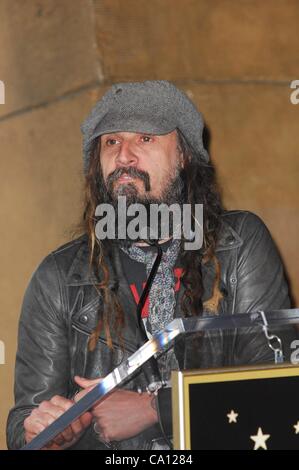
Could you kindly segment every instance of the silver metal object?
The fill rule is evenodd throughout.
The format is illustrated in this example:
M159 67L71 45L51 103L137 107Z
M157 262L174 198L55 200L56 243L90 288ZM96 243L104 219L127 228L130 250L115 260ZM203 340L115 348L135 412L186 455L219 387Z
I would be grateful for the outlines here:
M266 338L267 339L269 348L274 352L274 360L276 364L281 363L283 363L284 359L283 357L282 342L280 338L276 335L272 334L270 334L269 329L269 325L264 311L259 311L258 313L260 314L263 322L262 328Z
M240 328L263 328L269 342L269 346L274 351L276 364L281 358L281 339L274 335L269 335L268 327L270 326L274 328L283 325L299 324L299 309L287 309L268 312L263 312L264 316L259 312L236 314L228 316L209 316L185 318L178 318L174 320L162 331L156 334L152 338L133 354L123 363L109 374L89 392L63 414L29 443L22 448L25 450L35 450L40 449L47 445L51 440L85 412L97 404L106 395L129 378L134 372L150 358L159 351L163 350L165 346L182 333L188 333L200 331L210 331L222 329L226 330ZM269 341L273 339L278 340L279 346L275 348Z
M112 450L116 450L118 449L116 441L108 441L104 440L101 436L101 430L98 426L97 422L94 422L93 427L95 434L97 434L98 438L98 440L104 444L107 448Z

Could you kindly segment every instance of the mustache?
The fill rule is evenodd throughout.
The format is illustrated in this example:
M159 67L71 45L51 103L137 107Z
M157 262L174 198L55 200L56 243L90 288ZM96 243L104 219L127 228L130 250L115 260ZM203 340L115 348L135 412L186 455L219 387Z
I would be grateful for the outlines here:
M107 178L107 187L108 191L113 189L113 183L120 177L125 174L131 177L137 177L143 181L145 188L146 191L150 191L150 177L148 173L142 170L140 170L135 167L120 167L115 170L111 173L109 175Z

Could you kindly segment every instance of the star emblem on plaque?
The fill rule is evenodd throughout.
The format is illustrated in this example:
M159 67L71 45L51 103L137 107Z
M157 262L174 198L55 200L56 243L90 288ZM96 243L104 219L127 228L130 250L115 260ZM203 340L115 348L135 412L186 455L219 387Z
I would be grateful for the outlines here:
M235 413L234 410L231 410L229 414L227 414L227 416L230 424L231 423L237 423L238 413Z
M261 427L259 427L256 435L249 436L251 437L249 438L255 442L254 450L262 449L267 450L267 447L266 442L270 437L270 435L268 434L264 434Z

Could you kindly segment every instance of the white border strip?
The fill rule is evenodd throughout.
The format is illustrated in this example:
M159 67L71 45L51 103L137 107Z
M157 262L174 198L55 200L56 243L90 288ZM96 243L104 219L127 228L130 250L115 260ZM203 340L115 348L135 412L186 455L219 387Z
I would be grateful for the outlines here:
M179 440L180 438L179 445L179 450L185 450L185 432L184 411L184 379L183 374L180 370L178 373L178 396L179 404L178 402L179 412Z

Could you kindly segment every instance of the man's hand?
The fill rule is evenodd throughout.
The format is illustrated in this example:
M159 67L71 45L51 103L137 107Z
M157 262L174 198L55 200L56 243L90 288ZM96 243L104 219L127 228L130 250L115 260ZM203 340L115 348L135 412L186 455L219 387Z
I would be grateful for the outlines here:
M112 392L101 402L93 407L91 411L93 418L97 425L97 427L100 431L100 436L102 440L107 442L114 441L120 441L135 436L147 428L155 424L158 420L156 409L153 405L155 397L149 396L147 392L141 394L126 390L117 390ZM90 380L75 376L74 379L78 385L84 389L76 395L76 401L81 398L97 384L102 379Z
M26 443L28 443L38 434L42 431L74 404L75 403L71 400L58 395L53 397L50 401L43 401L38 407L34 409L28 417L24 420L25 436ZM87 412L72 423L47 446L46 449L51 450L57 450L68 447L74 444L84 430L91 424L92 418L91 413Z

